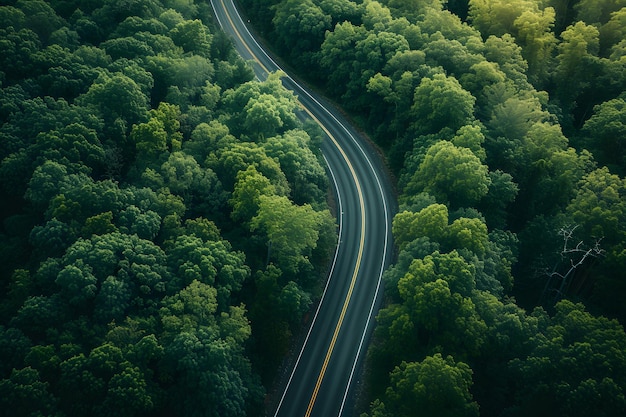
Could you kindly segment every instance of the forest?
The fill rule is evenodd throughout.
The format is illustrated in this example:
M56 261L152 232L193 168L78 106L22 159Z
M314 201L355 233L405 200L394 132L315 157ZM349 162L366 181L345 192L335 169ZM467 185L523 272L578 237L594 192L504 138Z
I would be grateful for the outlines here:
M398 251L395 263L385 274L385 303L378 315L374 339L369 349L359 414L364 417L441 416L626 416L626 273L626 0L239 0L257 30L301 77L334 98L382 150L397 181L399 210L393 221L393 234Z
M185 0L118 0L96 1L62 0L5 0L0 7L0 282L0 416L262 416L265 395L312 302L318 298L336 242L336 222L327 203L329 184L319 149L323 136L318 126L297 118L297 97L282 87L280 72L261 82L255 80L250 65L239 58L226 35L216 29L208 2Z
M328 197L328 180L319 153L322 131L297 117L298 99L282 87L280 72L260 83L215 25L208 2L188 0L2 0L0 8L0 416L263 416L265 398L323 283L328 260L336 242L336 227ZM392 226L398 256L385 275L385 297L368 355L358 413L365 417L437 416L488 417L626 415L626 149L626 0L239 0L257 31L300 76L332 97L383 151L397 182L399 209Z

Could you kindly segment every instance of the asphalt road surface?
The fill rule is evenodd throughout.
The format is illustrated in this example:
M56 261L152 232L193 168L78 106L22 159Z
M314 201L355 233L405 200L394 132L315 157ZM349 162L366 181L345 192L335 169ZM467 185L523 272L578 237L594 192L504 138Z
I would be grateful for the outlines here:
M339 242L324 292L311 321L310 327L283 387L273 402L275 406L268 412L275 417L314 417L352 416L354 409L354 398L368 343L382 296L381 277L392 256L391 222L395 204L391 186L379 156L328 102L310 92L288 75L283 78L283 85L297 94L304 113L318 122L327 135L322 150L336 195L339 230ZM232 36L237 49L244 59L253 61L256 76L262 80L267 74L281 69L255 39L239 14L232 0L210 0L218 22L224 30Z

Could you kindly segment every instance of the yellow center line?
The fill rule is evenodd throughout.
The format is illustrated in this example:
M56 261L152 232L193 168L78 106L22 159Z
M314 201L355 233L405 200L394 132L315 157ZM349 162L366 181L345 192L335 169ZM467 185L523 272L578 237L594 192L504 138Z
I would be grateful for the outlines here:
M245 41L238 30L237 30L236 26L227 10L225 5L224 0L220 0L224 10L226 11L226 16L232 27L235 33L243 45L249 53L253 58L268 75L271 71L265 66L251 49Z
M354 289L359 271L363 255L365 235L365 207L362 189L354 168L343 149L332 134L308 108L298 99L299 104L304 110L323 130L330 139L341 154L350 171L356 187L361 211L361 233L357 258L350 284L343 306L330 343L312 395L309 402L305 417L310 417L314 405L322 382L331 357ZM253 52L241 35L237 29L228 11L226 15L236 35L249 53L265 72L269 74L270 72ZM225 11L226 10L224 0L220 0Z
M339 319L335 328L331 342L327 351L323 365L318 376L317 382L309 403L305 417L309 417L312 411L314 405L331 356L348 307L360 268L364 248L365 230L365 208L361 186L357 178L356 173L345 152L330 132L312 113L309 109L303 106L304 110L318 123L333 142L342 155L350 170L357 189L362 216L361 217L361 235L359 245L359 249L354 271L351 280L349 289L345 299Z

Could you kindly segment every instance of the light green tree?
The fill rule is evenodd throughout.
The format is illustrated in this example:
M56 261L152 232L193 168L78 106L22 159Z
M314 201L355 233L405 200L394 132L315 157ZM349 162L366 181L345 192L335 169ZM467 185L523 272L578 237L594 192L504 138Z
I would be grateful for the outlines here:
M515 34L516 38L522 47L522 54L528 63L529 69L529 77L536 83L545 83L550 71L553 51L557 44L557 40L552 30L554 25L556 14L554 8L548 7L540 11L525 11L518 17L514 21Z
M330 215L329 211L317 212L308 204L300 206L295 205L286 197L260 195L259 200L259 212L251 221L252 232L258 230L266 236L270 254L270 260L275 260L276 264L284 271L291 273L304 272L310 270L312 266L309 259L312 252L317 246L321 228L328 226Z
M487 194L491 182L487 166L481 163L480 159L467 148L460 148L447 141L440 141L429 148L423 161L418 170L413 176L407 187L407 191L412 192L425 191L433 195L443 202L447 202L453 207L465 207L472 206Z
M450 128L455 131L473 120L475 99L468 91L464 90L458 81L453 77L449 77L444 74L435 74L432 78L424 77L414 92L414 102L411 108L411 115L414 121L414 127L418 132L427 133L435 133L446 127Z
M559 89L559 94L567 100L572 100L592 85L589 75L598 60L597 55L599 51L600 44L599 37L599 30L595 26L586 24L582 21L579 21L565 29L561 35L562 40L558 47L556 74L556 78Z
M624 225L626 221L626 203L624 199L626 192L626 185L624 180L604 167L591 172L581 180L575 196L567 207L567 212L571 219L582 228L585 237L605 240L609 244L620 242L624 240Z
M237 179L231 199L229 201L232 207L231 218L236 221L247 223L258 213L261 195L271 196L276 194L276 189L267 178L258 172L254 166L250 166L244 171L240 171L237 175Z
M394 238L399 247L403 248L412 241L421 237L425 237L434 242L439 242L443 240L447 234L448 220L448 210L446 206L442 204L432 204L416 213L408 211L404 211L396 215L393 221L392 230Z

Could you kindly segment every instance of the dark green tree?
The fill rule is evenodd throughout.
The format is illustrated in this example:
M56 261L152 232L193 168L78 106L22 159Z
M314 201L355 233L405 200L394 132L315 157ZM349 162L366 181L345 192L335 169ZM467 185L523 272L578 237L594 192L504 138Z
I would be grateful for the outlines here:
M584 146L592 152L596 160L602 165L607 166L614 171L622 175L626 173L626 161L624 158L623 143L626 136L626 101L622 98L617 98L598 105L594 107L594 114L585 123L583 130L585 137L583 141Z
M293 59L304 62L309 60L302 59L312 52L318 49L324 39L324 35L327 30L331 29L332 20L331 15L324 12L317 3L310 0L303 1L289 0L283 0L274 7L275 13L272 20L274 27L274 34L277 44L281 51L285 53Z
M581 304L575 304L569 301L562 301L556 307L556 313L547 326L533 338L534 347L529 357L511 360L511 367L517 388L516 405L512 415L526 415L526 413L548 413L559 416L581 416L593 413L604 416L618 415L626 410L626 398L623 377L626 364L622 355L617 353L624 350L626 343L626 335L621 325L614 321L601 317L595 317L588 313Z
M472 371L468 365L462 362L457 362L450 356L443 358L441 354L426 357L423 361L408 363L404 362L391 373L391 384L386 393L384 402L373 403L371 416L410 416L414 415L416 407L420 409L420 414L426 416L459 416L474 417L479 415L478 404L474 402L470 390L472 383Z

